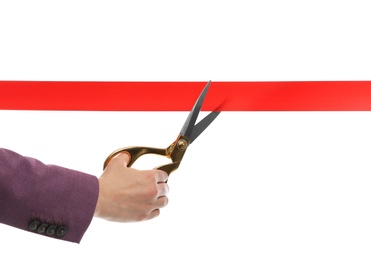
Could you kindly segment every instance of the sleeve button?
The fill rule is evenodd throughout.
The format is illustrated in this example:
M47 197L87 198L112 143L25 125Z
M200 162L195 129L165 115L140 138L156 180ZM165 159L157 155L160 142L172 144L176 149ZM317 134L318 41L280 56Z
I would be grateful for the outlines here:
M67 232L67 228L65 226L61 226L57 229L56 234L56 236L59 237L63 237Z
M29 230L32 231L36 231L41 223L42 222L40 222L36 220L32 222L29 224Z
M46 231L46 233L48 236L52 236L56 233L57 227L55 225L51 225Z
M43 224L42 224L38 227L37 232L40 234L42 234L46 232L48 226L49 225L45 223Z

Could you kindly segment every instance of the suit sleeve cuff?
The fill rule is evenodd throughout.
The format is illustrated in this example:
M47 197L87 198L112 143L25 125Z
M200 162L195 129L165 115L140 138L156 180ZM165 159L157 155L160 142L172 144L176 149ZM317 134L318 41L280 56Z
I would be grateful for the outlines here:
M8 150L0 149L0 208L2 212L0 214L0 222L11 226L43 235L72 242L79 243L87 230L93 218L99 191L99 184L96 176L54 165L46 165L36 159L25 157Z

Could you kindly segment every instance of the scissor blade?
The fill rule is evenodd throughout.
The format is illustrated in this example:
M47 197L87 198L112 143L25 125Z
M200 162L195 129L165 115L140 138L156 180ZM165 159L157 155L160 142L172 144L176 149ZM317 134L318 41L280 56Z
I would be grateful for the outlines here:
M221 113L219 112L214 111L210 113L195 126L192 132L190 139L190 144L214 121L214 119Z
M211 83L211 81L209 81L206 85L195 103L184 124L180 132L180 134L190 139L193 130L199 113L200 111L207 92L209 87Z

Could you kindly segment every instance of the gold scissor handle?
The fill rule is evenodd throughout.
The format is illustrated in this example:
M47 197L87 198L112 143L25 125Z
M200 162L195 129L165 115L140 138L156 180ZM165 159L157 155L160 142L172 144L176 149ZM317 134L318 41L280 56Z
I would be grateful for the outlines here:
M120 153L126 152L130 156L130 160L127 166L131 167L134 162L141 156L147 154L155 154L168 157L172 160L172 163L156 167L153 169L157 169L165 171L168 175L179 167L180 163L185 152L190 142L190 140L180 134L175 141L166 149L147 147L133 147L121 148L116 150L109 155L105 161L103 169L105 169L108 164L112 158Z
M129 147L125 148L121 148L116 150L109 155L106 160L105 160L103 169L105 169L109 163L112 158L119 154L124 152L128 154L130 156L130 160L127 166L131 167L136 160L141 156L147 154L155 154L163 156L169 157L168 149L155 148L149 147ZM173 171L178 168L180 162L175 162L157 167L153 169L157 169L165 171L168 175Z

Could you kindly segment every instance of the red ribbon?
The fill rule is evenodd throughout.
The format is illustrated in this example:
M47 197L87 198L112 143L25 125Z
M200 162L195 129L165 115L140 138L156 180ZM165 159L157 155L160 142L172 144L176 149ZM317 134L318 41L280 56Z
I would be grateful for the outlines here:
M79 110L102 111L189 111L207 82L79 82L57 81L0 81L0 109L11 110ZM299 82L212 82L202 110L210 111L214 110L227 111L371 111L371 81L307 81Z

